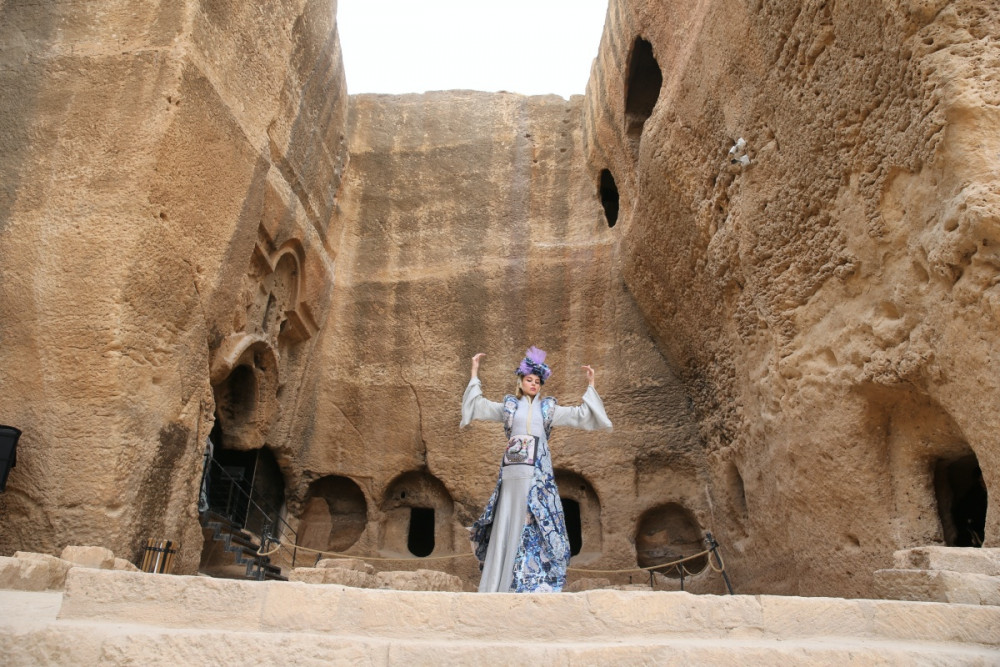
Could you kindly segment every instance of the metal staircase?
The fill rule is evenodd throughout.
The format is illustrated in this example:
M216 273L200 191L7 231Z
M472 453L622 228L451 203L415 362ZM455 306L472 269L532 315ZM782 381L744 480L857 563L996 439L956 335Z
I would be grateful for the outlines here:
M286 580L281 567L273 561L278 560L294 568L296 555L294 545L298 537L276 510L255 495L239 476L212 458L207 458L205 475L208 479L207 505L200 512L204 541L199 572L213 577L257 580Z

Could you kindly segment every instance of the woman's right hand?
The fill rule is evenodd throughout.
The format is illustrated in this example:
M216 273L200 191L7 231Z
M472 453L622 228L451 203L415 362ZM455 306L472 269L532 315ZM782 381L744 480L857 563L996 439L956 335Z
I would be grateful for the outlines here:
M471 374L471 378L477 378L480 361L485 355L485 353L476 353L472 358Z

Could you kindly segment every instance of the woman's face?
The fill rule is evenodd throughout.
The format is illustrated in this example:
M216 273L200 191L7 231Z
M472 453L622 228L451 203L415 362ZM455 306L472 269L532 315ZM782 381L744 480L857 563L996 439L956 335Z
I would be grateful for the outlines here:
M521 380L521 388L523 393L528 396L533 397L537 396L540 390L541 384L540 377L534 374L528 374L530 375L523 376Z

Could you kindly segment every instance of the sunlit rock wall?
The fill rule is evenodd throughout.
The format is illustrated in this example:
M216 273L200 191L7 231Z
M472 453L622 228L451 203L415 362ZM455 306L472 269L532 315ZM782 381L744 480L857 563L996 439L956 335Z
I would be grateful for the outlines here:
M585 102L585 150L593 174L607 169L620 197L621 219L612 231L622 242L623 276L664 354L677 369L694 403L709 463L714 520L723 543L731 545L729 567L743 591L869 596L873 570L891 565L892 550L923 544L1000 543L1000 328L1000 45L1000 8L996 3L955 0L653 2L613 0ZM972 503L980 522L990 493L984 530L953 515L957 505Z
M555 374L543 389L565 405L578 405L586 384L582 363L596 367L597 386L616 428L611 434L555 429L551 446L561 495L579 507L579 553L570 564L581 569L635 567L637 532L643 558L668 560L700 550L700 529L710 521L702 452L684 392L651 339L619 275L617 230L609 228L582 150L582 96L572 99L451 91L421 95L351 97L350 165L345 175L341 217L344 229L329 320L313 359L316 403L301 414L304 446L290 513L299 519L301 541L310 547L407 560L375 564L384 569L427 567L462 573L470 585L479 581L473 559L425 560L413 557L470 553L466 529L479 514L493 489L504 440L501 424L479 423L459 432L460 405L473 353L486 352L480 375L486 396L498 401L515 388L513 371L529 344L546 349ZM704 590L722 584L707 571L697 585ZM616 583L629 583L626 574L612 577ZM667 539L666 523L679 529Z
M20 549L56 553L66 544L98 544L131 559L148 536L181 542L178 571L194 571L202 542L196 511L205 442L216 411L230 448L254 448L267 441L283 456L284 416L294 411L302 362L325 315L332 278L336 196L345 157L346 92L335 24L335 4L329 0L283 0L271 2L123 0L104 2L0 2L0 392L0 421L23 429L17 464L0 499L0 552ZM229 377L236 372L252 398L247 410L225 410Z

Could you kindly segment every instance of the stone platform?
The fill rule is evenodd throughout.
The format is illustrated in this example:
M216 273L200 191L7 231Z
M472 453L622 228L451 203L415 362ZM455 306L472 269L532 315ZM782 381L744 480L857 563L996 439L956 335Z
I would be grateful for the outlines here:
M291 582L250 582L73 567L62 591L0 590L0 636L6 665L147 664L356 664L371 665L510 664L532 662L544 664L756 664L997 665L1000 661L1000 608L959 604L766 596L714 596L672 592L593 591L552 595L532 595L389 591Z
M1000 605L1000 549L980 548L962 548L935 546L925 546L894 552L894 568L875 571L874 579L876 596L888 599L969 604Z

